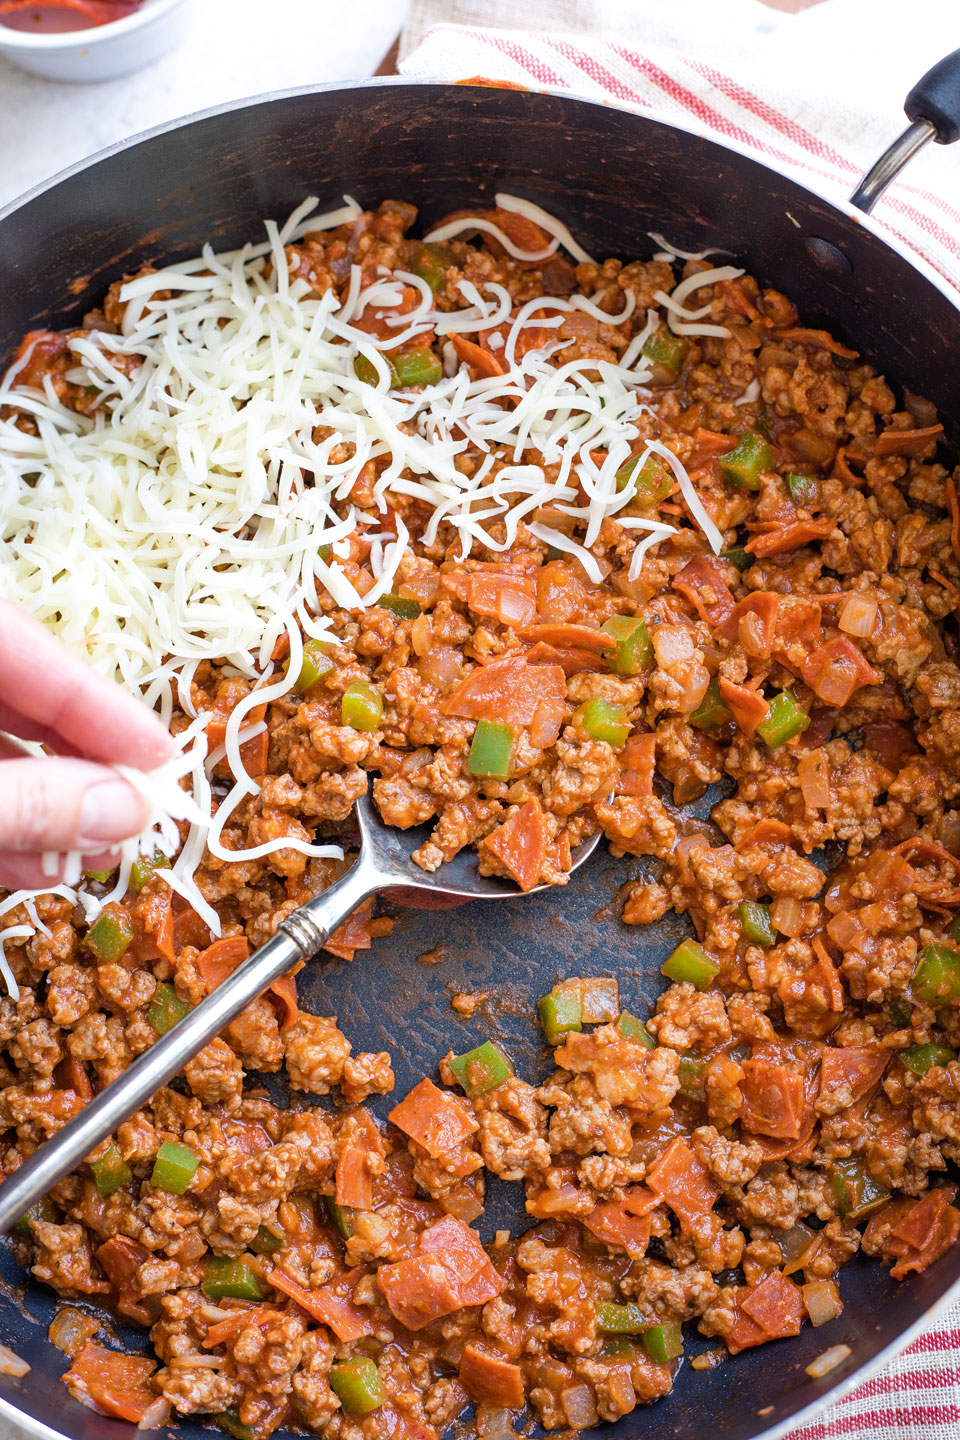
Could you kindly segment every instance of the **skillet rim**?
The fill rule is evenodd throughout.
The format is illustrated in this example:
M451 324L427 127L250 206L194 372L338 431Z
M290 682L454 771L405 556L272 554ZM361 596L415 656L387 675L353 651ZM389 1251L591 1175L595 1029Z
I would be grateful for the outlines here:
M571 89L539 85L528 92L603 109L614 109L681 132L714 147L736 154L804 192L815 203L827 206L845 220L861 226L919 274L960 313L960 287L947 280L928 260L891 234L876 216L864 213L845 199L836 199L813 188L789 170L776 168L743 143L710 134L704 127L624 101L603 101ZM295 87L243 97L168 120L112 144L68 166L0 207L0 227L33 201L105 161L152 140L202 122L266 104L277 104L311 95L341 92L347 94L395 86L451 89L457 83L445 78L396 75L368 77L349 82L337 81ZM934 1324L948 1306L960 1299L960 1275L921 1316L864 1363L840 1378L791 1416L755 1434L752 1440L775 1440L811 1422L828 1404L839 1402L902 1353L921 1332ZM69 1440L68 1436L18 1408L14 1403L0 1394L0 1420L12 1421L39 1440ZM786 210L787 218L798 224Z
M365 77L350 82L334 81L259 93L199 110L149 128L103 148L55 173L0 207L0 226L24 206L87 170L142 143L207 120L268 103L273 104L317 94L370 90L395 86L489 89L498 87L475 86L469 87L442 77L420 77L399 75ZM780 169L768 163L749 147L731 139L714 136L703 127L626 101L602 101L571 89L539 85L525 93L569 100L603 110L613 109L685 133L708 144L736 154L804 191L818 203L827 205L848 220L863 227L919 273L960 312L960 287L947 280L928 260L892 235L873 213L863 212L845 199L836 199L819 191L786 169Z

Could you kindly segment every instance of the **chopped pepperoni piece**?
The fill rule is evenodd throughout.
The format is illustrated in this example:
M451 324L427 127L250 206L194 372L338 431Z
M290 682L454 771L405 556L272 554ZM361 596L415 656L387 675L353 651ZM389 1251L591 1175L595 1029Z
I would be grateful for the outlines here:
M461 1383L473 1399L513 1410L522 1409L524 1402L522 1371L499 1352L495 1341L481 1338L469 1341L464 1347L459 1372Z
M366 1110L358 1110L343 1123L346 1138L337 1163L335 1179L336 1188L335 1197L337 1205L368 1211L373 1208L373 1181L376 1174L383 1173L384 1147L382 1138L373 1117Z
M796 1139L800 1137L804 1108L804 1082L801 1074L764 1059L747 1059L741 1064L745 1075L741 1085L744 1103L740 1121L745 1129L777 1139Z
M847 636L839 636L819 647L802 667L802 676L805 682L825 704L842 708L860 688L880 684L884 676L867 662L859 648Z
M477 1122L450 1092L440 1090L429 1078L425 1078L389 1113L390 1121L419 1144L433 1157L437 1158L457 1148L479 1128Z
M677 1137L660 1157L647 1169L646 1182L659 1198L666 1202L678 1217L685 1228L698 1217L711 1211L721 1192L685 1140Z
M455 1218L448 1216L421 1234L413 1256L390 1265L381 1265L377 1272L377 1283L392 1313L406 1328L416 1331L464 1306L483 1304L501 1293L503 1282L486 1255L476 1234Z
M621 1247L634 1259L642 1258L649 1242L651 1226L650 1213L659 1202L659 1197L650 1191L638 1187L624 1192L621 1200L600 1202L584 1219L584 1225L603 1242Z
M715 563L706 554L696 554L673 579L673 587L692 603L697 612L706 623L715 628L725 623L733 613L735 605L732 593Z
M828 1047L824 1049L822 1056L820 1090L821 1097L838 1097L846 1105L852 1104L873 1093L879 1084L890 1060L891 1052L874 1046Z
M835 522L829 516L814 520L801 521L785 526L781 526L767 533L755 535L749 540L744 548L759 559L795 550L817 540L827 538L835 529Z
M531 798L511 814L506 821L483 840L482 849L489 850L525 893L537 884L546 858L547 842L544 813L538 799Z
M340 1341L347 1343L372 1333L372 1326L368 1313L355 1305L331 1285L308 1290L298 1285L279 1269L274 1269L268 1277L270 1283L293 1300L309 1315L332 1330Z
M798 1335L805 1314L801 1289L778 1271L773 1271L754 1287L739 1287L736 1293L737 1317L733 1328L726 1338L731 1353L736 1354L742 1350L779 1338Z
M447 698L442 708L443 714L474 719L487 718L513 725L530 725L539 709L552 701L564 704L566 697L566 678L560 665L528 665L524 656L512 655L478 667L461 681Z

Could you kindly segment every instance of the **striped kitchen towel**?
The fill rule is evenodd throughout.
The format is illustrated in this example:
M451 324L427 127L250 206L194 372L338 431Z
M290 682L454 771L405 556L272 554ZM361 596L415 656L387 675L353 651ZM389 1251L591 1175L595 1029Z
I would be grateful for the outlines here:
M908 89L943 53L960 44L960 14L955 0L913 0L910 26L904 26L901 0L828 0L796 15L778 12L753 0L684 0L681 5L655 0L525 0L522 8L512 0L414 0L403 44L420 41L400 62L401 73L422 78L483 76L527 85L570 89L583 95L632 106L730 141L833 201L847 199L862 174L907 123L901 107ZM953 147L929 145L879 203L874 214L897 245L922 256L942 280L960 289L960 144ZM508 16L521 13L526 29L508 28Z
M863 172L904 126L903 99L914 82L944 53L960 44L958 0L911 0L908 17L900 0L828 0L798 14L783 14L750 0L525 0L414 0L401 47L401 74L423 78L489 77L535 87L563 88L640 109L734 143L833 201L846 199ZM785 1440L960 1440L960 1304L943 1311L902 1354ZM924 258L943 282L960 289L960 144L952 148L929 145L879 203L874 215L896 244Z

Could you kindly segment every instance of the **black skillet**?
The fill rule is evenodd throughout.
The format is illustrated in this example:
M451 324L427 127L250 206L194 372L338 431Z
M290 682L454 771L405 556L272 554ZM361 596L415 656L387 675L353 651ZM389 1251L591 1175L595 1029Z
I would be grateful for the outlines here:
M191 256L206 240L223 249L260 236L264 216L283 217L310 193L327 209L347 191L367 206L391 196L416 202L425 225L454 209L486 203L500 187L542 202L596 254L643 259L655 248L647 231L662 231L683 248L723 247L762 282L782 289L798 303L805 325L824 326L865 354L886 376L936 404L954 450L960 449L960 318L956 295L926 267L894 249L857 210L830 204L752 157L672 125L568 95L393 81L305 91L235 105L174 124L82 164L0 214L0 359L33 327L75 324L113 280L143 265ZM661 985L659 965L686 927L673 917L644 931L620 925L614 893L643 863L614 861L604 852L566 889L514 902L441 912L400 911L394 935L352 965L328 959L305 970L298 984L305 1009L337 1016L357 1049L391 1049L401 1096L450 1047L459 1052L486 1035L502 1037L528 1080L544 1075L548 1059L533 1020L535 1001L563 974L617 975L625 1006L637 1012L653 1004ZM671 1396L595 1433L610 1440L767 1439L802 1420L831 1390L835 1398L943 1303L960 1278L960 1246L925 1273L898 1285L878 1263L858 1257L841 1275L844 1315L830 1324L696 1373L686 1361ZM44 1337L57 1303L49 1290L28 1280L0 1246L0 1340L31 1362L21 1381L0 1375L0 1418L26 1420L37 1433L80 1440L124 1440L133 1428L95 1415L72 1401L58 1379L67 1361ZM960 50L927 75L907 101L910 129L856 198L865 210L920 142L956 140L960 123ZM482 1230L526 1227L519 1187L493 1183ZM850 1357L824 1380L810 1380L804 1366L837 1343L850 1346ZM449 1001L458 990L490 992L471 1020L460 1020ZM217 1434L186 1421L176 1433L194 1437ZM715 1343L692 1340L687 1356ZM142 1333L129 1332L125 1340L142 1349Z

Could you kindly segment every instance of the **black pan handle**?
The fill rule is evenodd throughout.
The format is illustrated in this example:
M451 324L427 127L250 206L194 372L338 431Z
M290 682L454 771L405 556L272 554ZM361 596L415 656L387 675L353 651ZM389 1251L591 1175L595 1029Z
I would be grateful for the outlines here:
M912 122L927 121L935 126L937 143L950 144L960 138L960 48L936 63L909 92L904 107L906 115Z
M868 214L887 188L918 151L931 141L948 145L960 138L960 48L934 65L909 92L904 107L911 124L883 154L866 174L851 197L851 204Z

